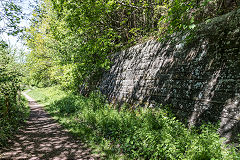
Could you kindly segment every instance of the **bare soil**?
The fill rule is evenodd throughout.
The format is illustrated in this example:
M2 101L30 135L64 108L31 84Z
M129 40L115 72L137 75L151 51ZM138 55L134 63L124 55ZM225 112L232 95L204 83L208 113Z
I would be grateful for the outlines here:
M8 146L0 150L0 159L10 159L15 160L19 159L38 160L63 160L70 159L68 160L89 159L101 159L97 154L92 154L90 150L86 145L80 141L76 139L69 133L65 130L54 120L44 111L43 106L37 104L35 100L30 97L26 94L24 94L29 101L29 105L31 110L29 119L24 126L20 129L12 140L10 140Z

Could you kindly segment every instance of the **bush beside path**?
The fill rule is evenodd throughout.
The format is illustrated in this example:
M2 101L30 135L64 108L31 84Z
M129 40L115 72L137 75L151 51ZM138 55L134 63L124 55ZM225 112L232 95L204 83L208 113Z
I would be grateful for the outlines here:
M44 111L43 106L38 104L35 100L30 97L25 93L22 94L28 99L30 108L31 110L29 119L26 123L25 126L20 129L14 138L10 141L8 146L4 148L0 149L0 159L52 159L56 160L59 159L63 160L66 159L101 159L97 154L92 154L90 149L83 143L80 140L76 140L71 134L66 131L55 121Z

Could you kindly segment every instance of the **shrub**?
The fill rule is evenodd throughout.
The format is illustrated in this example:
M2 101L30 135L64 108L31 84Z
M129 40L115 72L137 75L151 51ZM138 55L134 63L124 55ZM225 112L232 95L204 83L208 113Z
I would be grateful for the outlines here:
M27 113L26 104L23 98L20 98L20 89L21 91L20 84L22 75L19 69L19 64L15 63L13 55L10 52L6 44L5 46L3 42L0 42L0 146L4 144L4 143L12 134L19 126L20 122L22 122L26 117Z

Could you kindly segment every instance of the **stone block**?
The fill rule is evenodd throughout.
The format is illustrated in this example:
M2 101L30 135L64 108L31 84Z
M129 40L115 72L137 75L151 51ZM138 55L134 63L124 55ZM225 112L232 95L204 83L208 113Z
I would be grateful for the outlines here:
M179 119L187 118L189 122L197 124L203 121L210 121L214 122L220 119L221 123L219 133L224 136L231 138L235 131L239 133L240 127L239 119L240 115L239 111L234 111L239 109L239 104L235 105L236 100L240 93L240 67L239 28L240 24L237 20L235 24L225 19L229 17L233 20L240 16L239 10L224 16L220 19L215 19L211 22L207 24L203 24L199 29L195 31L196 35L191 42L185 43L181 39L187 35L174 34L170 39L160 43L154 40L149 41L132 47L124 51L116 53L113 57L113 63L109 72L105 74L100 87L103 93L107 93L112 99L123 100L128 102L137 101L153 100L159 103L166 104L172 104L172 108Z

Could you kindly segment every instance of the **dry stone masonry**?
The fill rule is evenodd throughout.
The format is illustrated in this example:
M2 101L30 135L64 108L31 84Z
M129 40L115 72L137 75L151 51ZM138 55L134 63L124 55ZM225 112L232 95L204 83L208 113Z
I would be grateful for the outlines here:
M190 33L180 33L173 35L163 42L152 40L145 43L137 45L121 52L115 54L112 58L113 63L111 69L104 76L100 86L100 90L107 95L110 101L117 102L126 102L130 103L139 102L156 102L164 104L171 104L172 109L179 119L187 119L189 125L197 125L205 121L217 122L220 121L219 133L228 139L228 142L233 141L236 136L240 131L240 43L240 10L238 10L211 20L208 23L202 24Z

